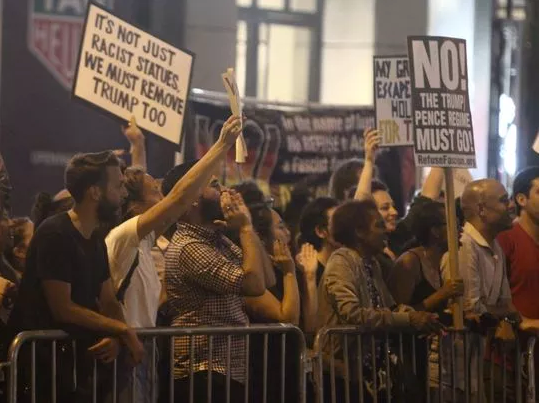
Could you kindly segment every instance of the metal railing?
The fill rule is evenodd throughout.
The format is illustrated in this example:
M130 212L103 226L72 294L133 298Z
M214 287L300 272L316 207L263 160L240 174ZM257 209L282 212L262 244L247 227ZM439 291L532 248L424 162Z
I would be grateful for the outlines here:
M531 403L538 402L537 398L538 394L536 386L536 382L538 378L537 370L536 366L538 362L538 358L535 353L538 348L538 337L530 337L527 344L527 350L525 358L525 374L528 379L526 391L526 402Z
M208 395L207 402L212 402L212 376L216 377L214 365L217 353L216 342L226 343L227 349L225 368L226 387L224 392L227 402L235 403L240 400L231 401L231 344L240 338L243 342L244 402L249 402L255 381L250 364L250 355L256 336L258 344L262 344L262 379L256 380L262 388L262 403L270 402L266 396L272 391L277 398L273 398L272 402L286 403L286 396L287 380L295 380L295 396L287 401L305 403L306 379L305 369L306 355L306 348L304 336L300 329L292 325L276 324L274 325L254 325L246 327L198 327L182 328L174 327L141 329L136 332L140 338L151 342L151 394L153 403L157 401L158 388L157 357L157 342L167 341L171 352L175 351L175 340L187 337L189 349L189 396L183 396L186 402L195 403L194 377L196 373L204 372L208 374L206 387ZM58 400L57 348L60 343L64 344L71 341L70 336L62 331L32 331L20 333L13 341L9 349L6 365L9 373L8 403L17 403L20 384L19 372L26 363L21 363L21 353L26 346L30 347L29 356L29 400L33 403L38 402L36 392L42 396L43 391L38 389L36 378L40 371L50 371L50 401L54 403ZM36 366L36 347L42 343L49 343L51 352L50 369ZM168 402L175 402L175 353L168 356L168 392ZM110 401L116 403L120 386L118 376L120 365L117 358L112 365L113 372ZM98 402L98 378L98 362L93 358L92 379L92 402ZM208 362L207 371L197 371L192 362L196 356ZM74 353L73 375L75 389L76 387L78 366ZM286 354L287 342L295 343L295 354ZM273 366L268 363L275 357L279 357L279 364ZM134 382L131 382L131 402L135 396ZM205 351L194 351L200 347L202 337ZM269 386L269 379L279 382ZM290 367L294 368L294 374L287 372ZM135 367L131 375L135 377Z
M526 401L530 403L536 401L534 351L537 337L530 337L526 354L522 354L518 339L512 346L511 352L502 349L497 353L493 347L500 347L498 343L492 342L486 358L486 339L480 335L466 331L449 330L444 336L427 337L409 332L375 332L354 326L325 327L317 334L314 347L313 380L317 403L354 403L367 401L380 402L402 401L437 402L490 402L497 403ZM526 388L521 387L526 379ZM525 390L527 400L523 400Z
M159 401L174 402L179 393L174 386L179 379L175 371L180 367L174 353L159 360L156 345L162 343L173 351L179 347L174 342L183 339L187 372L179 378L189 387L181 396L185 402L211 402L218 398L227 402L305 403L308 388L314 386L316 403L393 402L409 401L427 402L536 402L535 366L537 337L531 337L523 354L517 341L511 353L497 353L492 349L486 351L484 338L472 332L449 330L445 335L428 337L407 332L376 332L352 326L322 328L316 336L314 349L308 358L303 332L293 325L276 324L239 327L151 328L138 330L138 335L150 348L150 393L153 402ZM46 394L47 402L57 402L59 398L57 384L62 377L57 364L67 357L58 358L56 351L59 346L79 343L62 331L34 331L19 333L10 346L7 362L0 365L8 371L8 403L20 402L21 371L26 373L26 401L36 403ZM122 365L120 358L112 363L110 390L107 402L123 402L118 393L127 386L121 381ZM91 402L103 402L98 392L100 382L98 362L91 359ZM234 398L232 391L234 365L241 366L243 391L241 398ZM37 364L36 353L45 343L51 356L45 367ZM226 383L221 395L217 397L213 387L213 377L221 374ZM231 346L235 340L242 340L242 361L231 357ZM219 343L227 349L221 373L215 358L219 355ZM77 362L73 354L73 382L75 387L82 364ZM50 385L45 393L37 380L45 371ZM202 357L210 364L203 371L193 364ZM196 374L208 373L203 385L195 381ZM158 372L158 364L166 364L166 376ZM136 394L133 381L130 385L130 402ZM205 399L198 397L199 389L206 389ZM312 385L306 384L306 375L311 375ZM134 378L136 369L132 369L131 377Z

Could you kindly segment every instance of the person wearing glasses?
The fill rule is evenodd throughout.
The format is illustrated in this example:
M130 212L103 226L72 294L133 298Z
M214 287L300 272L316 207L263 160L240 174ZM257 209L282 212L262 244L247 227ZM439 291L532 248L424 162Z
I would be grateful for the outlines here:
M268 260L273 267L276 280L274 286L268 285L263 296L245 297L246 309L251 321L262 323L287 323L298 325L300 313L300 299L295 264L289 248L291 240L291 234L279 214L273 208L273 198L265 195L254 181L246 181L232 187L240 193L246 204L252 217L253 225L266 249L263 259ZM251 394L253 401L263 401L264 387L263 383L264 365L262 358L264 352L264 338L260 335L253 335L250 340ZM276 385L280 384L281 352L281 335L269 335L268 342L267 383ZM286 377L285 390L286 402L297 402L297 388L293 377ZM280 387L266 389L266 401L280 401ZM295 357L298 353L298 347L291 340L286 343L286 357ZM293 373L295 361L286 359L287 373ZM233 238L238 239L237 235L232 234Z
M298 325L300 313L299 295L295 264L290 252L289 245L291 241L291 235L286 225L279 214L273 208L273 198L265 196L255 182L250 181L238 184L232 188L239 192L246 204L252 217L253 225L265 248L266 254L262 257L273 265L276 279L274 286L267 284L267 289L262 296L246 298L246 308L250 317L259 322L278 322ZM237 235L231 234L232 239L237 240Z

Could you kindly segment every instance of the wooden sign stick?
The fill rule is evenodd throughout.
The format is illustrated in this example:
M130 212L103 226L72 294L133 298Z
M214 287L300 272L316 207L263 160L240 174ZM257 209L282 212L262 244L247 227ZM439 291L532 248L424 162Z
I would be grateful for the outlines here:
M446 201L447 230L450 277L453 280L459 278L458 261L458 224L456 215L456 211L454 185L452 168L444 168L446 189L445 193ZM453 302L451 308L453 316L453 324L455 329L463 329L464 325L463 316L463 297L458 297L453 299Z

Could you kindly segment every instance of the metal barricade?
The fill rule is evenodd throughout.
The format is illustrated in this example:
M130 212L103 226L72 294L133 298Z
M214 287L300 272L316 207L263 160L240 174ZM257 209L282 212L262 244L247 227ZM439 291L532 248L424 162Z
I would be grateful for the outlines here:
M535 401L529 398L535 395L534 349L536 338L530 339L527 354L521 354L519 339L509 349L496 351L492 348L486 347L487 339L481 335L464 330L459 331L450 329L443 335L428 337L407 332L375 332L355 326L324 327L317 335L314 347L314 383L317 403L396 402L408 401L432 403L443 402L487 402L500 403L525 401L523 391L527 390L527 403ZM528 377L521 376L525 365ZM529 383L523 383L527 378Z
M536 372L538 368L538 362L539 358L536 352L538 351L538 336L534 337L531 337L528 339L526 356L524 358L524 373L527 380L526 389L526 402L531 403L538 402L538 393L536 383L538 376Z
M295 326L282 324L241 327L201 327L179 328L175 327L139 329L136 334L150 347L150 391L153 403L157 401L158 393L162 393L159 401L176 402L174 393L178 393L178 381L188 388L187 393L182 395L182 401L193 403L204 403L196 397L206 388L206 401L211 402L218 400L232 403L257 401L272 403L305 402L305 379L306 346L303 333ZM59 397L57 385L59 381L57 346L72 344L75 352L77 340L73 340L63 331L23 331L12 342L8 355L9 378L8 403L17 403L20 381L19 377L22 366L30 364L27 376L29 393L28 401L39 403L37 392L43 397L43 389L38 390L37 376L50 377L50 401L47 394L46 401L55 403ZM91 359L91 398L93 402L117 402L120 389L124 388L119 374L122 364L118 358L108 368L108 373L112 373L112 380L106 400L98 399L98 391L102 382L111 380L98 376L98 361ZM158 373L157 343L165 341L171 352L168 358L168 383ZM50 368L37 367L35 350L44 343L50 344ZM77 354L73 354L73 389L77 388L76 383L82 370L81 363L76 362ZM28 348L28 362L20 363L22 348ZM216 386L214 378L218 377L225 383L222 393ZM130 401L135 397L135 382L131 382ZM235 388L242 387L242 398L234 397ZM178 356L178 351L187 348L187 356ZM287 350L292 344L294 352L287 354ZM258 370L254 370L253 360L259 365ZM168 384L158 391L160 384ZM186 374L180 373L183 369L188 368ZM251 395L261 396L255 400ZM203 378L206 385L200 385ZM238 346L243 350L238 354ZM136 368L132 369L134 378ZM206 367L201 366L206 361ZM167 396L165 401L163 393Z

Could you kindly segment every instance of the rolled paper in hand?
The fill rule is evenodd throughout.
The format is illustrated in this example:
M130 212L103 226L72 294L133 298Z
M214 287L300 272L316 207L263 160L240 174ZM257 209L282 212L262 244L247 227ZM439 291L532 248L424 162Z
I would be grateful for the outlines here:
M235 159L236 163L244 163L246 162L246 158L248 154L247 151L247 147L242 132L238 137L235 144L236 148L236 154Z
M222 79L228 96L232 114L241 118L243 117L242 110L242 105L233 68L229 68L225 73L222 73ZM235 161L238 163L245 163L247 155L247 147L242 133L241 132L236 141L235 148L236 146L236 152Z

